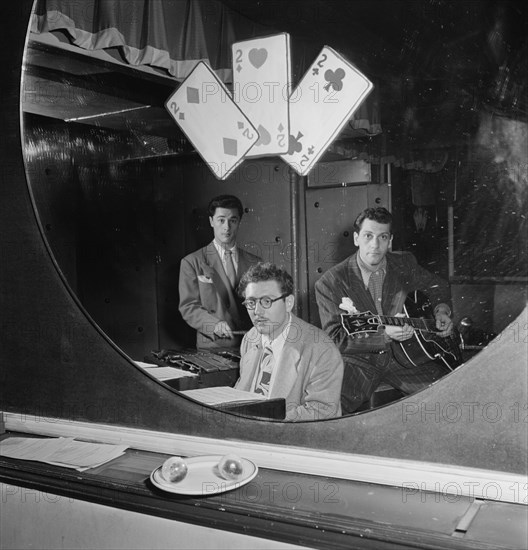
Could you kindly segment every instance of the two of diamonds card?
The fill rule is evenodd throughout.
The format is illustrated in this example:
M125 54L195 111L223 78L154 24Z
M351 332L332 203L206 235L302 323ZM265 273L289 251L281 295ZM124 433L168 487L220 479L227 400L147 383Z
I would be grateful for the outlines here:
M218 179L225 179L243 160L248 152L259 139L259 134L248 118L233 101L227 89L207 63L199 62L176 91L166 101L166 108Z
M239 42L232 44L233 66L233 98L257 129L260 137L246 156L251 157L270 155L279 155L288 152L289 120L289 98L291 91L290 36L286 33Z
M300 175L305 176L341 131L372 89L372 83L343 57L329 47L325 46L290 97L290 132L288 153L280 156Z

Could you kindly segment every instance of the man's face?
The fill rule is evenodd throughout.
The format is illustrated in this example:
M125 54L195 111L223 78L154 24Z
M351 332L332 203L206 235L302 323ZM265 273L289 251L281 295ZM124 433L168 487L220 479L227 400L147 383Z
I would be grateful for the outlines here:
M236 244L236 237L240 222L240 218L237 209L217 207L213 216L209 218L211 227L213 228L214 234L214 238L217 242L219 244L225 247L230 248Z
M359 247L359 255L363 262L372 268L376 268L384 258L388 251L392 241L392 236L390 230L390 224L381 224L373 220L365 219L362 223L359 233L354 232L354 244Z
M287 323L291 311L293 307L294 299L292 295L290 295L272 303L269 309L264 309L258 300L254 310L248 310L249 315L253 324L259 333L268 335L272 339L279 335ZM282 293L278 282L273 280L247 284L245 291L245 299L256 299L267 297L273 299L278 298Z

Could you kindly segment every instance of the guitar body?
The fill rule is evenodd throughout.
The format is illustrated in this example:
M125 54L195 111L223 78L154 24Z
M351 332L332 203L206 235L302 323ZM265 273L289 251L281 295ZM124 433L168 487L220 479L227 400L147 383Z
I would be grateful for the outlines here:
M445 338L438 336L432 332L416 329L412 338L403 342L394 342L395 356L402 363L408 362L415 367L430 361L440 362L452 370L463 362L459 344L460 338L455 328L451 335ZM428 298L421 291L413 291L407 297L404 307L404 311L407 317L431 320L435 318Z
M396 360L403 366L419 366L431 361L440 362L451 370L460 365L463 361L460 349L460 336L455 328L449 337L438 336L433 312L428 298L421 291L413 291L407 297L404 307L405 317L390 317L382 315L375 315L369 312L341 314L342 326L350 337L360 336L364 333L376 332L383 326L402 326L409 323L414 329L413 337L403 342L393 341L391 345Z

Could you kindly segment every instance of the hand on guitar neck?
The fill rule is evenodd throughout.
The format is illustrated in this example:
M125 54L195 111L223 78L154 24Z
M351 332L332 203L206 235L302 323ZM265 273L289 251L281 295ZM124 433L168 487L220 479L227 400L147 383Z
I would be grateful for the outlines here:
M385 325L385 333L387 337L398 342L402 342L409 339L413 337L414 332L414 328L409 324L405 323L402 325L395 325L397 326L389 325ZM405 314L396 314L396 317L406 318Z
M416 291L409 295L404 306L405 314L398 314L394 316L375 315L370 312L341 315L342 326L350 337L363 333L377 332L379 327L384 327L387 336L399 344L412 365L418 365L422 358L440 360L452 369L462 363L462 359L459 347L459 337L454 334L452 321L446 311L441 309L434 314L434 319L430 311L430 305L425 296ZM417 347L417 353L413 348Z

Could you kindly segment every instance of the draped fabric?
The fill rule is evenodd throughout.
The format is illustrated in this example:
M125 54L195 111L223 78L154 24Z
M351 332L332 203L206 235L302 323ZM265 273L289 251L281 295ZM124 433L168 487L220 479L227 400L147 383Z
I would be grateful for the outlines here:
M67 35L72 44L87 50L117 48L122 56L130 65L149 65L166 71L178 80L183 80L198 61L205 60L213 67L221 79L228 82L231 78L231 44L236 40L232 21L227 8L215 0L85 0L81 1L63 0L39 0L31 24L32 33L61 32Z

